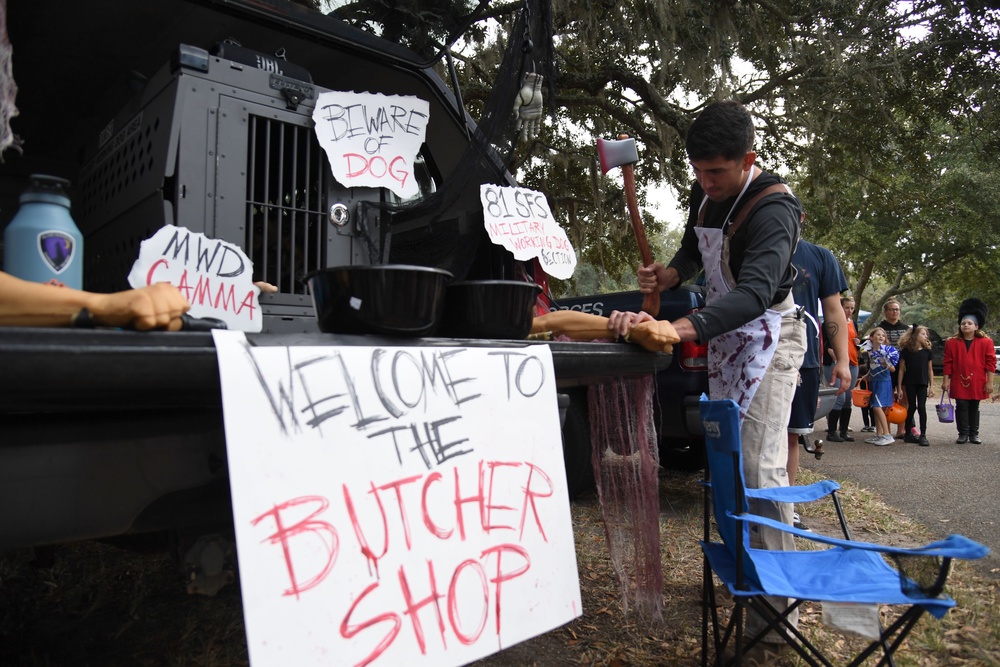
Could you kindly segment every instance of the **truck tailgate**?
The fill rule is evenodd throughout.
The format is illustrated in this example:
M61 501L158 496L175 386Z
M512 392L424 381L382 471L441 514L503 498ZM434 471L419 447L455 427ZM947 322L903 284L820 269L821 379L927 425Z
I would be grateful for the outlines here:
M0 387L0 489L0 547L26 546L229 521L229 497L218 363L210 333L131 332L116 330L80 330L0 328L0 364L6 381ZM557 385L560 389L588 384L612 377L652 374L670 364L671 355L650 353L634 345L619 343L538 342L505 340L399 339L319 334L249 334L248 341L259 346L352 346L519 347L548 344L553 356Z

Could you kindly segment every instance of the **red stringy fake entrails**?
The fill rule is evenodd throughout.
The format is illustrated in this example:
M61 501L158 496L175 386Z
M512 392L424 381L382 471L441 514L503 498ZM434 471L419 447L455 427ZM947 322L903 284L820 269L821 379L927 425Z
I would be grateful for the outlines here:
M593 448L592 458L611 561L621 589L623 610L628 613L632 608L648 620L662 620L663 600L659 521L659 456L652 408L653 382L651 377L620 379L590 386L588 400Z

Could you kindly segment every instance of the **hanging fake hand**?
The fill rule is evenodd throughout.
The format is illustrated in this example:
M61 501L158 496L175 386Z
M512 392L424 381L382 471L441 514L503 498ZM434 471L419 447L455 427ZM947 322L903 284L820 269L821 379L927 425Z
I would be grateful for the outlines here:
M522 139L534 139L540 132L543 102L541 88L543 77L533 72L529 72L525 74L522 87L516 95L514 105L514 111L516 118L516 128L520 131Z

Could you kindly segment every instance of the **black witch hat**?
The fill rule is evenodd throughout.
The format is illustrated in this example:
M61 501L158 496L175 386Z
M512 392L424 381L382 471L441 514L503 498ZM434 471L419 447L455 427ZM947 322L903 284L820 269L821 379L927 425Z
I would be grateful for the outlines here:
M967 298L960 303L958 314L958 319L959 325L966 316L972 315L977 320L977 328L984 328L988 314L988 307L984 302L976 298Z

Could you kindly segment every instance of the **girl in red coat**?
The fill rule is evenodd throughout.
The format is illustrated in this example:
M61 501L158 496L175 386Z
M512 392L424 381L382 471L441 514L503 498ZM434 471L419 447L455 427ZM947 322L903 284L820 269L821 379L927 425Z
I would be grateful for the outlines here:
M988 308L981 300L971 298L963 301L959 309L959 333L947 340L944 348L942 390L949 393L956 403L956 423L958 431L957 444L971 443L980 445L979 428L980 417L979 402L990 397L993 387L993 379L996 368L996 357L993 341L980 329L985 323Z

